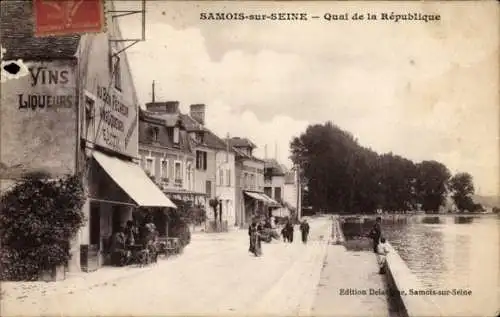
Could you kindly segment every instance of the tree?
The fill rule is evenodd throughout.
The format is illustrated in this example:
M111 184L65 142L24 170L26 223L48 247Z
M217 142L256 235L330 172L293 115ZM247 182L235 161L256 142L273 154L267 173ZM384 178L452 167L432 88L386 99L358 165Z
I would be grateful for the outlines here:
M388 211L392 211L416 209L418 205L422 205L426 211L437 211L444 199L447 189L446 185L450 177L448 169L441 163L434 161L427 161L417 164L403 157L390 153L380 155L371 149L361 146L353 136L332 123L310 125L301 135L292 139L290 145L292 162L300 167L302 184L309 189L307 197L312 207L316 210L324 210L331 213L373 213L380 208Z
M458 173L452 177L449 182L449 186L452 193L452 197L459 211L474 211L477 207L474 203L472 196L475 190L474 188L472 176L468 173Z
M422 209L427 212L438 212L439 208L445 200L445 196L447 192L447 184L451 176L450 172L445 165L436 161L424 161L417 165L417 178L416 182L418 202L422 205Z

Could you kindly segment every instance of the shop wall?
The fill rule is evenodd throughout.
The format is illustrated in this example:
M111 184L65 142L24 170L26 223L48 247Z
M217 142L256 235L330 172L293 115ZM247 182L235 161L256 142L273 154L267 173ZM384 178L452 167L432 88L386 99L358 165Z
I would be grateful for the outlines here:
M0 121L0 163L10 167L21 164L25 171L42 170L49 172L54 176L59 176L75 172L77 140L77 109L76 86L76 60L62 60L60 61L24 61L30 73L17 79L11 79L1 84Z

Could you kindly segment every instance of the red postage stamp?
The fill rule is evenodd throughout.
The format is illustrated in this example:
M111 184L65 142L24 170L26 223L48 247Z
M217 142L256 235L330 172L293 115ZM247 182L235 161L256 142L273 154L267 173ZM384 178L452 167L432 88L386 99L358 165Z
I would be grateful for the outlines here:
M33 0L33 8L35 24L35 36L42 36L63 35L83 33L95 33L102 32L105 26L104 17L104 7L103 0Z

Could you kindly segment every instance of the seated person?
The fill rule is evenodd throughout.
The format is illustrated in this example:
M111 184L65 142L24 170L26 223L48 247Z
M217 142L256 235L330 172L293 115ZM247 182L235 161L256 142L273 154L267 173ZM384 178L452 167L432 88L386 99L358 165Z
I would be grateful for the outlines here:
M126 237L123 228L120 227L117 231L113 234L110 248L111 254L111 259L112 265L122 266L128 264L131 255L130 251L126 249Z
M377 247L377 260L379 267L379 274L385 274L386 266L387 258L386 260L387 255L390 251L389 252L389 247L384 237L380 238L380 242Z

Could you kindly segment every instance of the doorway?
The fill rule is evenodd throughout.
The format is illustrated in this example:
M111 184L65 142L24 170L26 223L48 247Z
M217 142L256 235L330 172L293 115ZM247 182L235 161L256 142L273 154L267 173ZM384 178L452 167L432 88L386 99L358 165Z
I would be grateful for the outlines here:
M98 203L91 203L90 206L89 233L89 241L91 245L100 245L101 228L100 223L101 215L100 208L100 204Z

